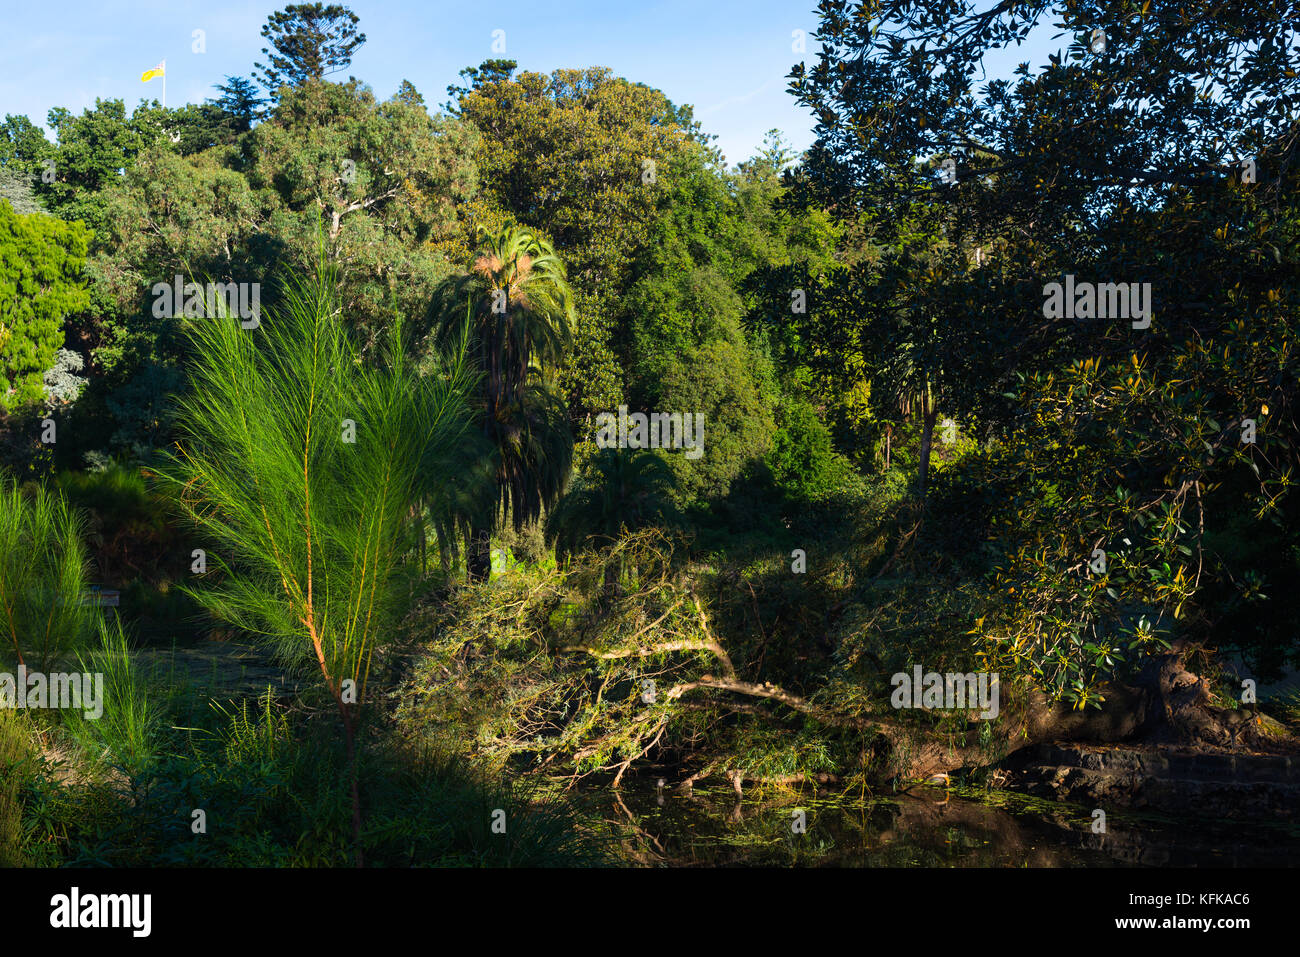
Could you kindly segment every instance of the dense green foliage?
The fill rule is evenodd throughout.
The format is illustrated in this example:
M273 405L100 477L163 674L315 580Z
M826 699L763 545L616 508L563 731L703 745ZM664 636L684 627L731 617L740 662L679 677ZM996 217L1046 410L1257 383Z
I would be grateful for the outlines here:
M0 201L0 410L40 398L43 393L43 372L53 364L55 354L62 342L61 327L64 316L84 306L87 297L80 275L86 254L88 235L81 223L67 223L39 213L19 215L7 201Z
M1035 75L1023 66L1015 79L974 86L983 55L1045 18L1041 7L1012 4L984 14L960 4L938 37L925 3L887 3L870 23L843 4L824 5L821 57L792 73L792 92L818 113L817 140L800 175L800 189L858 223L882 254L846 270L826 295L836 347L863 350L863 361L905 394L922 393L922 470L934 417L943 409L992 444L970 460L953 505L973 511L992 530L990 597L972 629L992 667L1034 677L1054 695L1081 705L1098 701L1100 681L1139 664L1144 650L1181 637L1237 645L1235 618L1260 595L1223 551L1223 530L1244 533L1242 509L1262 528L1284 523L1294 459L1295 172L1297 75L1273 35L1274 4L1245 4L1226 19L1205 3L1174 16L1116 4L1064 5L1053 12L1074 43ZM1043 297L1067 275L1080 282L1148 284L1148 315L1048 316ZM1279 585L1295 574L1287 558L1272 569ZM1296 649L1283 637L1270 658L1277 664ZM1105 569L1090 575L1095 549L1107 553ZM1214 77L1214 90L1193 99L1191 90ZM1238 56L1249 58L1249 70L1225 69ZM946 66L940 83L928 72L936 62ZM1262 428L1243 441L1246 419Z
M112 678L108 720L54 719L39 729L1 717L0 833L0 863L538 863L602 860L599 843L573 827L572 809L496 776L547 773L618 781L652 763L685 780L877 782L927 765L988 764L1062 714L1081 720L1152 684L1152 667L1196 662L1198 707L1217 718L1243 705L1239 669L1266 681L1300 664L1293 624L1300 596L1297 304L1300 300L1300 54L1282 2L1186 3L1177 12L1125 1L976 4L826 0L814 62L794 65L789 92L816 116L813 147L796 156L773 130L757 155L729 168L687 106L600 67L533 72L500 58L465 69L439 112L407 81L387 100L358 80L328 81L365 38L346 7L295 4L270 18L263 87L229 76L216 101L174 109L101 100L80 115L52 109L53 144L25 117L6 116L0 141L0 351L8 479L0 503L0 635L16 653L91 666ZM142 652L200 635L270 647L299 679L292 717L273 696L212 715L205 696L146 676ZM891 708L891 677L915 668L1000 675L1003 712L986 722L962 710ZM159 309L158 283L258 284L259 321ZM600 432L614 414L700 417L700 448ZM1068 48L1005 78L983 79L987 56L1056 22ZM86 556L124 598L119 618L49 598L87 588ZM1213 722L1177 725L1160 690L1144 713L1172 741L1225 745ZM66 744L82 781L57 783L36 730ZM185 810L200 805L234 826L194 842ZM36 622L59 618L57 640L30 645ZM59 442L35 444L48 405ZM511 829L488 830L495 809L510 806ZM1295 705L1265 705L1293 727Z

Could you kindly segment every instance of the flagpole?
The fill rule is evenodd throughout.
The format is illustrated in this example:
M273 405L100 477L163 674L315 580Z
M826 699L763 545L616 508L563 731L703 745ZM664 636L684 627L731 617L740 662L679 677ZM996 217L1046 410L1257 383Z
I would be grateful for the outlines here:
M163 87L162 108L166 110L166 83L165 58L162 62L163 68Z

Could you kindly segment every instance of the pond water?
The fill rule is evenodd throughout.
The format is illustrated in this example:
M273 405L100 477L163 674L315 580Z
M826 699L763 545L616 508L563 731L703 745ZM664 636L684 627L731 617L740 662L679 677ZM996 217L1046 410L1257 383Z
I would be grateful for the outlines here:
M652 866L713 866L957 867L1288 866L1300 833L1293 826L1174 820L1147 815L1109 813L1105 833L1093 833L1090 809L1034 799L1007 792L951 792L934 788L917 788L906 793L794 794L738 797L731 788L696 789L691 793L626 786L619 791L600 788L581 789L577 797L596 821L614 829L625 863Z

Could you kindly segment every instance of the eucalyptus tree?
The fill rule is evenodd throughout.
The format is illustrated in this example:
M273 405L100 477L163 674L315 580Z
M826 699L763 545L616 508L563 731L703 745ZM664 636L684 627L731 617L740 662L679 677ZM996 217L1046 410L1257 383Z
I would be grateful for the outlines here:
M518 226L480 236L481 245L466 274L443 291L441 337L444 344L463 340L479 374L477 411L480 431L491 451L487 496L468 519L468 568L471 580L484 581L490 574L491 531L508 515L517 531L557 500L570 476L573 443L566 410L555 376L571 344L575 319L573 297L563 263L548 241Z
M215 583L187 589L215 615L265 639L288 664L317 671L341 718L350 765L356 859L362 861L356 740L374 651L389 636L409 594L407 583L419 570L406 561L416 540L411 508L433 474L445 474L453 467L456 445L468 425L469 375L462 361L431 362L424 376L405 358L398 328L393 330L380 363L363 363L347 331L338 296L336 271L322 263L311 278L288 281L282 301L265 312L257 329L244 329L235 319L217 316L188 323L194 359L190 371L191 392L179 402L179 448L167 472L185 512L218 548L207 560Z
M479 134L467 123L442 116L431 117L423 104L398 96L379 102L368 87L354 80L343 83L309 81L282 93L270 116L251 131L245 175L247 190L271 200L273 223L235 219L224 227L253 242L267 230L277 237L291 261L309 261L315 242L317 214L325 218L328 254L332 261L347 265L341 286L349 320L364 333L366 348L379 339L395 310L417 324L435 289L471 251L475 231L461 220L474 203L479 175L472 158Z

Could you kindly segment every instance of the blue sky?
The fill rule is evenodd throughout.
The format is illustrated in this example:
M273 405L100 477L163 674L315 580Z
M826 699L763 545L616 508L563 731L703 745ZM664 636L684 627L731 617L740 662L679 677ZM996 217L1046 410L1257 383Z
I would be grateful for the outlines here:
M660 88L674 102L692 104L706 131L715 134L729 164L756 153L767 130L777 127L797 150L810 145L813 120L785 91L787 72L796 61L815 58L816 0L582 0L544 4L499 0L476 2L440 0L354 0L345 4L358 15L367 38L347 72L369 83L381 99L393 95L403 78L413 81L432 110L446 101L445 87L458 81L458 70L498 55L517 60L521 68L546 72L559 67L607 66L626 78ZM14 3L6 13L6 29L0 37L0 61L7 65L0 83L0 113L25 114L40 125L54 105L80 112L99 98L125 98L129 110L144 96L162 98L161 79L141 84L140 73L167 59L167 105L197 102L216 95L212 86L228 75L250 75L264 42L259 32L268 15L286 2L58 0L57 4ZM792 52L794 30L808 34L806 55ZM493 30L505 30L505 54L493 53ZM192 52L195 29L204 30L206 53ZM1042 40L1031 47L1041 55Z

